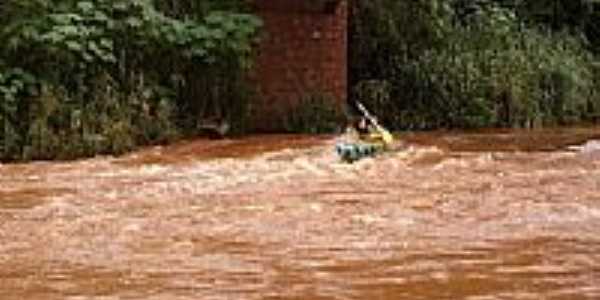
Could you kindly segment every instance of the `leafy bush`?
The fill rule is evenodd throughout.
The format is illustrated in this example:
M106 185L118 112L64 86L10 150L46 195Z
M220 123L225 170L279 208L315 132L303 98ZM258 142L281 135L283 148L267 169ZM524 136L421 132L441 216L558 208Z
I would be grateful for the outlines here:
M22 142L22 138L19 133L20 128L19 124L23 121L19 117L19 109L22 104L20 97L30 89L35 82L35 78L31 74L27 73L20 69L10 69L3 72L0 70L0 123L2 126L2 130L0 133L0 157L12 156L19 148Z
M283 115L284 128L289 132L294 133L306 133L310 134L325 133L332 133L338 131L343 117L340 111L335 105L335 101L327 95L322 93L309 93L301 99L290 111Z
M194 134L195 126L188 126L180 120L203 118L198 109L215 99L204 96L232 86L236 92L229 92L227 111L220 113L233 115L233 108L246 107L246 101L242 96L241 75L249 65L252 57L252 46L261 23L256 17L242 12L238 2L237 11L216 11L218 1L203 1L214 3L188 12L172 12L165 1L159 7L152 0L94 0L84 1L8 0L0 4L0 39L6 42L0 46L0 119L4 128L0 141L0 160L69 158L105 153L121 153L137 145L164 142L181 135ZM220 79L219 85L206 86L203 95L189 93L197 81L213 82ZM193 1L180 1L181 6Z
M569 31L552 31L529 23L518 17L514 9L500 6L493 1L466 2L462 1L401 1L375 0L368 3L357 2L357 16L352 28L352 96L368 103L387 125L397 129L416 129L501 126L506 127L532 127L550 124L564 124L586 120L598 113L597 73L591 68L595 59L583 40Z

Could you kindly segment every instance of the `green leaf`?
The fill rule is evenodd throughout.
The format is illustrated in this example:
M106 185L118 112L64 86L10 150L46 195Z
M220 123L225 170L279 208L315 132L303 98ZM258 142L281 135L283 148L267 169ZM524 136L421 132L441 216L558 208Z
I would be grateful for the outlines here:
M20 38L15 36L10 38L9 39L7 44L10 49L16 49L20 46L21 42Z
M170 43L175 43L175 42L177 39L176 35L172 33L168 33L165 35L165 39Z
M36 80L36 79L32 74L25 72L22 76L23 81L27 84L33 84Z
M214 29L216 30L213 30L211 35L215 38L221 40L225 38L226 36L225 32L223 30L219 29Z
M132 27L136 28L141 26L143 21L138 18L134 17L130 17L126 19L125 23L131 27Z
M36 40L35 39L39 38L38 33L38 29L32 26L27 26L23 28L21 33L23 37Z
M93 61L94 60L93 56L86 52L83 52L82 54L82 58L85 59L83 60L89 63Z
M94 19L97 21L103 22L107 22L109 19L109 18L104 12L100 11L96 11L94 15Z
M211 40L208 40L204 42L204 47L207 49L215 48L216 47L216 43L215 42Z
M65 13L63 14L51 14L49 17L52 22L57 24L58 25L69 25L75 22L79 22L83 20L83 17L77 14L69 13Z
M0 85L0 93L4 94L5 97L10 94L11 94L11 90L7 87L3 85Z
M178 22L173 22L171 25L172 29L177 32L181 32L185 30L186 29L186 25L184 23L177 21Z
M189 33L192 39L198 40L207 38L209 36L209 32L206 27L201 26L197 26L199 27L192 28Z
M10 89L13 94L16 94L19 90L23 89L25 85L24 82L18 79L11 81L11 85Z
M8 102L12 102L14 103L16 99L14 95L12 93L8 93L4 95L6 101ZM7 110L8 113L12 114L16 113L17 109L15 105L10 105Z
M104 62L111 63L116 63L117 61L116 57L111 53L106 53L108 54L105 54L101 57Z
M223 23L223 28L227 31L229 32L236 31L241 27L239 26L238 25L234 20L230 19Z
M64 26L59 26L55 27L55 29L56 31L65 35L69 35L74 36L78 35L79 31L78 27L70 25L62 25Z
M81 11L85 12L89 12L95 8L95 6L93 2L87 1L80 1L77 5L77 6Z
M128 8L128 4L126 2L120 1L122 2L117 2L113 4L113 9L114 9L118 11L126 11Z
M82 46L79 42L75 41L68 41L65 43L68 49L72 51L78 52L82 51L83 47Z
M205 17L205 22L207 22L209 24L215 25L223 22L224 21L224 17L222 14L218 13L212 13Z
M98 46L95 41L90 41L87 46L89 50L90 50L97 56L102 56L104 53Z
M114 44L113 40L112 40L105 38L101 38L99 42L100 46L104 47L104 48L112 50L114 48Z

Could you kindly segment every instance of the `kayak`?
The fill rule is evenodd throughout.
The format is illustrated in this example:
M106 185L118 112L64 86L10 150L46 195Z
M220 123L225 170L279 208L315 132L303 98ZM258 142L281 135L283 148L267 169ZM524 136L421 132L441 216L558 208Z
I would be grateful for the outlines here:
M372 157L379 153L384 151L390 147L394 140L393 136L389 131L379 124L377 120L360 102L356 101L357 106L362 113L364 118L357 124L352 125L347 128L346 133L345 141L339 142L335 145L335 150L342 160L351 163L366 157ZM367 120L371 124L366 124Z
M367 157L373 157L379 153L385 150L385 146L379 143L361 142L341 142L336 144L335 148L336 152L340 157L343 161L351 163Z

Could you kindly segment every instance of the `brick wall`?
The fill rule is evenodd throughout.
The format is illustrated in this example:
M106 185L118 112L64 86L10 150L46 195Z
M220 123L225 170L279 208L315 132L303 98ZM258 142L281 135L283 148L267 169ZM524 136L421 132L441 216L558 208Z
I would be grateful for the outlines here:
M253 77L259 90L260 99L256 108L259 115L256 121L257 129L276 130L278 118L297 103L302 96L312 92L330 95L340 109L347 96L347 23L348 11L347 2L343 0L255 0L256 9L265 22L265 27L259 50Z

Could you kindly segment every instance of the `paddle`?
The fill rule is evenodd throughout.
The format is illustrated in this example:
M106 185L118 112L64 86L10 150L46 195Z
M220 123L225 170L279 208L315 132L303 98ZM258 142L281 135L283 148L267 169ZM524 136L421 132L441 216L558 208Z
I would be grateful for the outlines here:
M394 140L393 136L389 131L379 124L376 118L371 114L369 112L364 106L363 104L358 101L356 101L356 102L358 108L363 114L375 127L380 134L381 134L382 138L386 145L390 145L393 141Z

